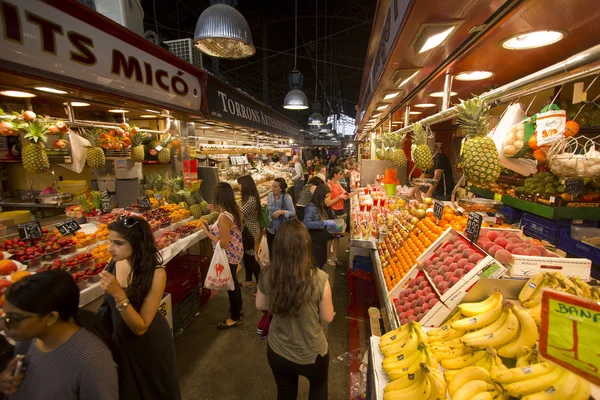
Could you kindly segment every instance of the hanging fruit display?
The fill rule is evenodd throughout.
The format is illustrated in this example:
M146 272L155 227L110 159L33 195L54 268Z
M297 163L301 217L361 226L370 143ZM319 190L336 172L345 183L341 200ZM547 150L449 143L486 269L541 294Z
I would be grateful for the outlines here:
M412 160L417 168L421 170L425 170L433 167L433 159L430 147L427 142L428 138L428 134L426 129L419 121L413 124L413 129L411 137L412 141L412 152L411 154Z
M406 135L398 135L390 134L392 138L394 145L394 149L392 155L392 161L395 165L399 167L403 167L407 165L407 158L403 148Z
M173 137L169 134L166 138L160 141L160 150L158 150L158 161L163 164L169 163L171 159L171 152Z
M27 117L23 114L26 122L20 124L20 128L25 131L24 138L26 142L22 149L22 161L25 170L32 173L41 173L47 171L50 167L48 156L44 148L48 139L49 125L43 120L37 119L33 112L28 111Z
M88 167L93 169L102 168L105 166L106 158L103 149L100 147L102 142L101 135L106 135L102 131L94 129L87 131L87 138L91 144L87 148L87 155L86 160Z
M133 136L132 141L131 160L135 162L140 162L144 161L145 157L145 149L143 143L147 136L143 133L137 133L132 131L131 136ZM138 128L133 128L136 129Z

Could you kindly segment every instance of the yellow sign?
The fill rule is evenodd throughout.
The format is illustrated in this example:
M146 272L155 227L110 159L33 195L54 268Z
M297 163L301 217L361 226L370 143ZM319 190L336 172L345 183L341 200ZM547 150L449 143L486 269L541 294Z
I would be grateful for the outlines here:
M596 385L600 384L600 342L597 335L600 330L600 305L595 302L589 301L579 297L549 290L545 290L543 294L541 319L540 342L539 340L540 351L543 356L579 375Z
M494 200L497 201L502 201L502 194L498 193L494 193Z

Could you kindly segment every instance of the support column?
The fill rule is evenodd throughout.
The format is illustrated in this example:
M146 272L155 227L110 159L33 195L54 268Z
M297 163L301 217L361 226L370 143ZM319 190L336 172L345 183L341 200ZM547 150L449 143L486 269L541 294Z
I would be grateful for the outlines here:
M454 76L448 72L447 72L445 76L444 87L443 97L442 102L442 106L441 111L444 111L448 109L450 105L451 101L451 95L452 87Z
M410 110L410 106L407 105L405 109L405 114L404 127L408 127L410 123L409 124Z

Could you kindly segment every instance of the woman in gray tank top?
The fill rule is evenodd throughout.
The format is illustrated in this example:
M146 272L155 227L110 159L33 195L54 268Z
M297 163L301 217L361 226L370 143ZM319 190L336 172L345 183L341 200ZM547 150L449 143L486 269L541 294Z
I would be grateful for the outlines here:
M334 315L331 291L327 275L324 271L312 268L311 241L306 227L296 219L284 221L275 234L271 263L261 274L259 280L259 288L256 299L256 305L259 310L268 310L273 316L269 329L267 357L275 379L278 391L277 400L297 399L299 376L305 376L310 382L310 400L327 400L328 386L328 367L329 359L328 344L321 326L321 320L330 323Z

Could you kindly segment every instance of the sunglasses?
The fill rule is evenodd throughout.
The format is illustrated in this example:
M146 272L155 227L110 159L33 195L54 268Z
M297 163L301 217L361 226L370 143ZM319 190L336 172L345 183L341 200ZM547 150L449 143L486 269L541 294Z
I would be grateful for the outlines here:
M4 322L5 326L9 329L11 328L11 325L16 324L18 325L20 322L38 315L36 314L29 315L11 316L5 314L0 316L0 320Z
M126 228L130 228L134 226L139 223L138 219L134 217L123 215L117 216L117 220L123 224Z

